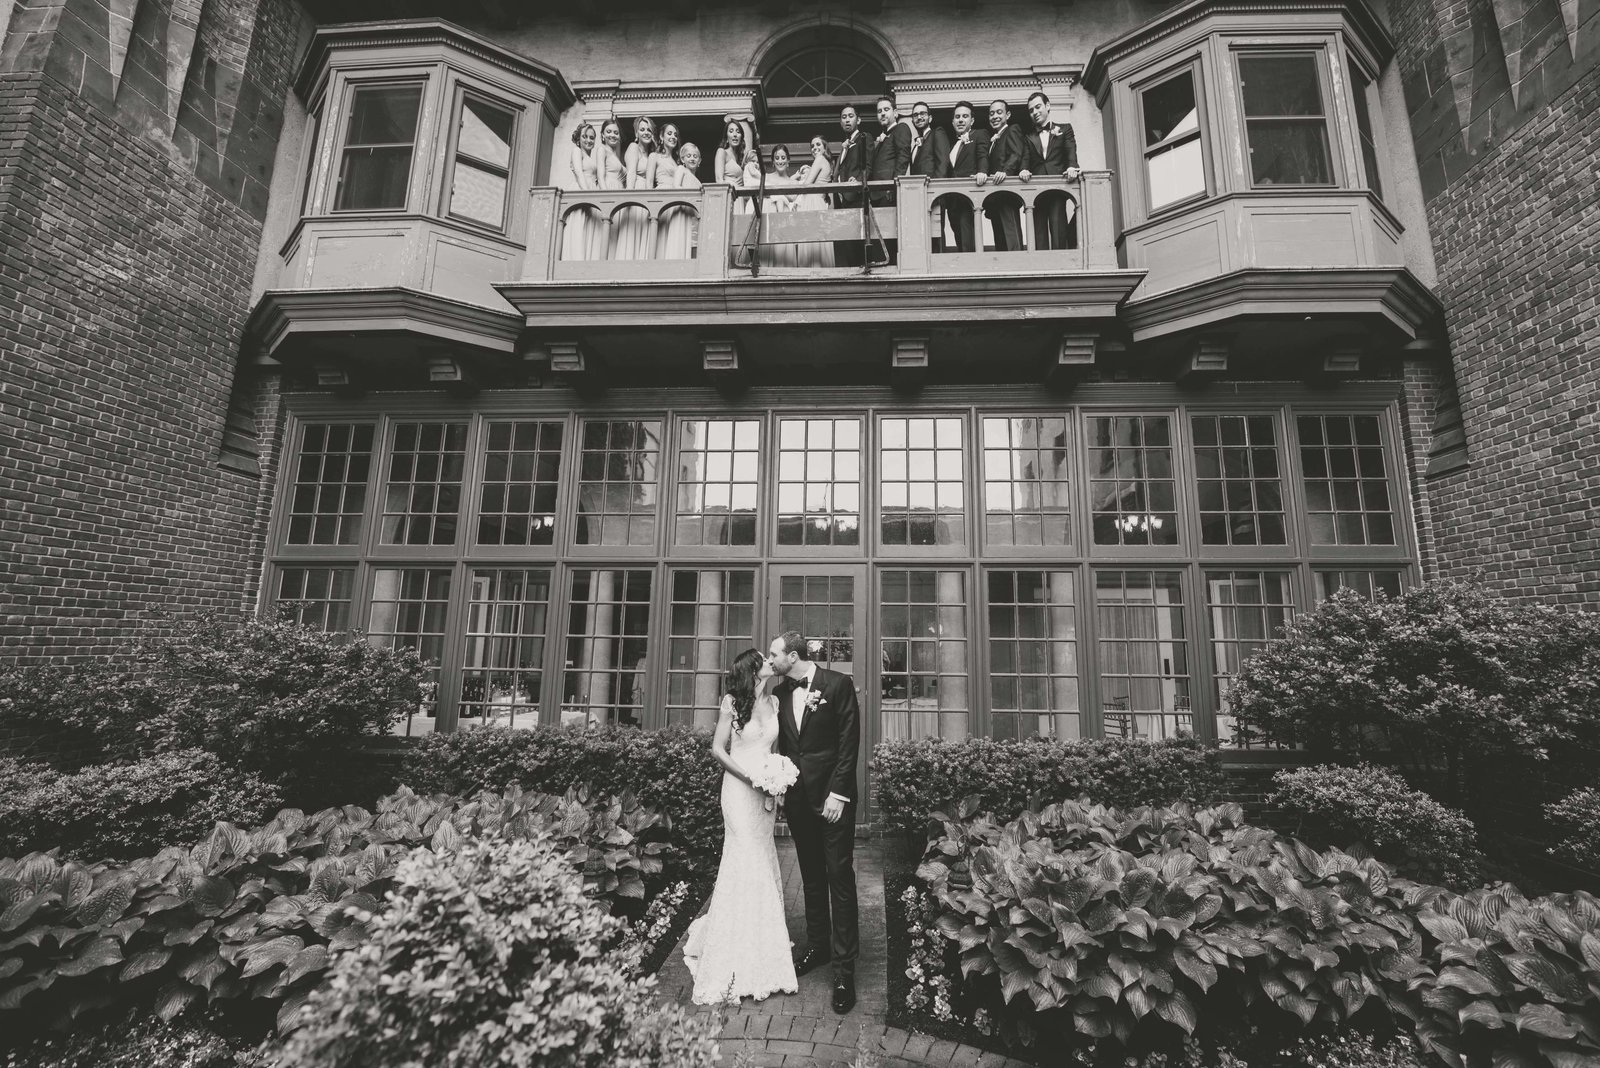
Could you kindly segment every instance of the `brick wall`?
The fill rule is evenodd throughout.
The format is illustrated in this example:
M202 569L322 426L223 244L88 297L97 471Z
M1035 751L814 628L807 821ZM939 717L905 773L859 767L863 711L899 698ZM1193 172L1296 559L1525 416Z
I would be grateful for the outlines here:
M237 367L276 140L296 51L298 16L285 0L170 5L157 0L46 0L17 8L0 60L0 502L0 664L79 658L119 647L144 623L206 611L240 612L253 606L274 456L264 455L260 477L218 466L218 453L236 372L251 375L240 386L255 404L260 442L273 443L279 418L273 381Z
M1457 577L1477 576L1517 593L1573 604L1600 605L1600 364L1593 356L1600 348L1600 200L1600 3L1551 0L1437 0L1390 5L1439 274L1469 465L1427 480L1433 547L1441 574ZM1419 374L1407 394L1421 409L1431 405L1429 374Z

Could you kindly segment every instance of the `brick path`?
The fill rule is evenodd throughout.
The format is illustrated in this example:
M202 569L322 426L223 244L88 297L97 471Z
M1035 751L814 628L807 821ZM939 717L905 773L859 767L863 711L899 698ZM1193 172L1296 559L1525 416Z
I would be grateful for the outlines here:
M914 1065L957 1066L961 1068L1030 1068L1023 1062L949 1040L909 1032L887 1025L887 974L882 854L878 842L857 842L856 859L862 950L857 965L857 1005L848 1015L836 1015L831 1008L831 969L825 966L800 979L800 991L794 995L775 995L762 1002L743 1001L732 1013L722 1035L723 1063L731 1065L742 1053L745 1063L757 1066L818 1066L822 1068L907 1068ZM800 876L791 840L782 837L778 841L791 939L803 944L804 932ZM659 974L662 993L687 1004L693 985L682 959L680 942Z

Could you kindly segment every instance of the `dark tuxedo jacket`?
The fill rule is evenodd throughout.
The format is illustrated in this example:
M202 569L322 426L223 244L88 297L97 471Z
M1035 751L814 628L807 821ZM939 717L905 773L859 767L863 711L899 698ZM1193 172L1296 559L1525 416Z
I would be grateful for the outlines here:
M906 123L897 121L890 129L884 139L875 143L870 168L870 179L875 180L892 179L906 172L911 162L912 131Z
M787 794L785 805L804 804L819 814L830 793L835 793L856 803L857 763L860 745L860 717L854 686L850 677L818 666L808 687L821 693L820 704L806 712L797 732L791 693L779 689L779 752L793 761L799 769L799 781Z
M1003 127L997 135L990 130L987 151L988 155L989 173L1004 173L1008 175L1016 175L1022 168L1024 150L1023 136L1016 124L1010 123Z
M831 182L859 182L868 169L872 139L858 128L842 145L836 161ZM857 191L836 193L837 201L841 207L858 207L861 203L861 194Z
M979 173L989 174L989 155L987 139L982 137L978 131L970 131L968 144L960 145L953 164L950 165L946 176L966 178ZM949 160L949 150L957 145L959 138L951 135L944 151L944 159Z
M916 175L925 175L931 178L941 178L949 176L951 140L943 129L931 126L915 152L909 173Z
M1051 134L1048 148L1041 150L1041 139L1038 131L1029 132L1023 139L1024 150L1022 168L1036 174L1061 175L1070 167L1075 169L1078 165L1074 133L1071 124L1053 124L1049 127Z

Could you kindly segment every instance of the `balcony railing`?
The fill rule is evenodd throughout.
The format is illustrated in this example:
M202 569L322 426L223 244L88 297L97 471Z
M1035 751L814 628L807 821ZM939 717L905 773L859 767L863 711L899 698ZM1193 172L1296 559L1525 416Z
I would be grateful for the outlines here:
M1075 182L1052 175L980 185L968 179L930 179L918 176L868 184L869 199L886 202L868 208L824 206L845 197L861 203L862 185L770 186L757 219L758 191L715 184L696 189L589 191L535 188L522 282L726 280L755 275L841 276L862 272L863 266L840 266L851 260L870 265L875 272L899 274L1024 274L1116 270L1109 171L1083 172ZM1034 216L1053 207L1053 199L1064 204L1071 248L1036 248ZM1014 212L1022 246L1014 250L982 250L986 213ZM979 251L957 252L950 217L961 213L962 204L973 213Z

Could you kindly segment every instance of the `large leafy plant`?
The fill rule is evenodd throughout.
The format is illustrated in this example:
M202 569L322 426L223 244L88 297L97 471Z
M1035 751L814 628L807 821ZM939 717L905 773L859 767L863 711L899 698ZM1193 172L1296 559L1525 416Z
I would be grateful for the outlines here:
M309 815L289 808L255 831L223 823L193 848L172 847L127 865L65 863L46 853L0 862L0 1019L25 1012L31 1022L75 1015L100 1005L149 998L162 1018L171 1018L191 1006L237 998L261 998L281 1002L280 1020L288 1018L322 977L331 947L353 944L366 936L369 915L390 888L399 859L418 846L444 850L489 834L512 838L548 835L561 846L591 893L614 903L645 897L645 878L661 871L668 820L628 795L594 798L574 789L563 797L526 793L517 787L472 798L416 795L405 788L379 802L376 813L352 806Z

